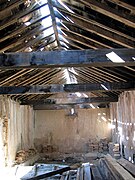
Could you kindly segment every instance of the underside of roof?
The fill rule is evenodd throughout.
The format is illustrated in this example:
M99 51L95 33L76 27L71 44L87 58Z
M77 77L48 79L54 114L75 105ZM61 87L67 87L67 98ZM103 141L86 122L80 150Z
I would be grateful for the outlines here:
M14 53L27 52L25 53L53 51L59 52L64 51L71 51L80 50L77 52L84 52L84 50L88 49L97 53L97 59L100 59L99 54L99 50L103 51L108 48L111 52L107 51L106 58L110 58L110 53L115 53L115 49L118 49L115 55L115 61L117 56L120 60L127 61L123 58L129 58L134 62L135 58L135 8L133 0L61 0L0 0L0 50L1 56L6 55L11 52ZM53 91L50 93L12 93L6 93L12 98L19 101L23 104L45 104L44 108L58 109L68 105L72 107L79 104L83 104L82 108L88 108L93 106L94 99L88 100L88 98L95 98L96 105L93 107L106 107L108 102L117 101L117 98L123 90L122 88L110 90L108 92L108 84L105 85L104 83L117 83L129 83L134 80L135 74L135 66L133 63L126 65L122 64L118 66L113 64L109 66L99 65L90 65L84 66L76 65L72 66L67 64L63 66L56 63L54 66L47 66L43 68L36 66L17 68L8 67L0 68L0 87L10 86L17 87L23 86L52 85L56 84L60 86L66 84L81 84L80 85L100 84L105 91L101 91L101 89L91 90L82 90L62 91L60 93ZM96 97L105 98L97 102ZM134 89L134 87L130 88L125 85L127 88L126 90ZM122 54L121 52L127 52L128 56ZM48 106L54 104L60 106ZM87 99L87 102L82 99ZM72 103L71 100L75 99ZM73 62L75 57L73 56Z

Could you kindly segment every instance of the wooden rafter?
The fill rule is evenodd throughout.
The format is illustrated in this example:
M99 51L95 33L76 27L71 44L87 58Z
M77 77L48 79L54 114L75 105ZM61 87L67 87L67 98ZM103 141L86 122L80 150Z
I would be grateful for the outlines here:
M10 2L7 7L5 7L2 9L0 11L0 19L3 19L1 17L3 17L3 14L6 14L6 12L11 10L16 7L19 6L19 5L24 3L24 0L14 0L10 1Z
M58 5L60 4L54 3L54 6L61 12L66 15L74 17L78 17L78 18L83 20L83 18L85 22L86 20L90 22L94 25L99 26L99 27L111 32L115 34L126 38L127 39L133 40L135 41L135 39L133 38L134 37L129 35L125 33L124 33L119 30L116 30L114 26L112 27L111 28L109 23L108 26L104 24L104 21L102 24L102 20L101 18L99 23L97 20L95 20L92 18L91 17L92 14L87 12L84 10L83 10L84 5L82 4L81 3L82 8L82 9L81 9L76 6L72 6L71 3L66 3L68 7L69 6L74 12L74 9L76 13L71 13L66 10L60 6Z
M108 1L115 4L120 6L131 11L131 14L135 14L135 7L130 5L130 4L124 2L120 0L106 0Z
M124 47L129 48L133 48L135 47L134 38L132 38L133 41L130 40L115 33L116 32L111 32L107 27L105 28L100 25L100 24L90 20L91 19L87 19L81 16L73 14L66 12L66 13L68 16L74 23L74 24L70 22L71 23L67 22L63 22L68 25L68 24L73 26L75 25L87 31L95 34L106 39L118 44Z
M17 22L20 22L20 19L25 16L35 11L36 11L42 7L46 5L46 2L45 4L39 5L34 8L30 6L31 7L27 8L27 11L21 11L15 15L12 16L5 21L6 20L3 20L0 26L0 30L1 30ZM45 17L43 16L40 16L38 19L42 20L41 19Z
M67 34L68 32L68 37L67 38L70 37L71 33L74 37L74 39L79 40L80 40L80 43L84 41L85 43L85 45L86 43L88 47L90 43L91 43L95 44L95 47L92 47L94 48L92 49L97 49L95 48L96 47L99 48L113 48L111 46L107 45L104 44L100 42L88 37L81 34L82 33L77 33L68 29L68 30L65 28L61 27L61 29L65 31ZM87 41L90 41L88 44ZM66 38L66 36L64 37Z
M48 4L51 16L52 20L53 28L56 40L58 47L59 51L61 49L61 45L60 44L58 32L56 20L53 7L52 2L51 0L48 0Z
M88 1L83 0L79 0L79 2L81 2L85 5L98 12L108 16L120 22L124 23L124 24L133 28L135 28L135 20L129 16L128 15L124 16L123 14L119 12L115 9L113 9L105 5L94 0L86 0Z

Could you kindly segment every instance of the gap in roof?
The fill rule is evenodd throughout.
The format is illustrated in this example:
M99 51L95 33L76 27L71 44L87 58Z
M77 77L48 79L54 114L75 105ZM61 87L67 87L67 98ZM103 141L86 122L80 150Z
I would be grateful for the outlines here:
M76 78L75 75L70 76L72 75L69 73L70 68L65 68L63 72L64 72L64 78L66 79L66 83L69 84L77 84L78 83Z
M112 62L117 63L126 62L114 52L113 51L110 53L106 54L106 55Z
M43 5L39 10L41 15L44 19L41 22L42 26L49 29L45 29L43 32L45 38L46 37L50 35L55 34L52 20L50 9L48 4L48 0L37 0L37 2L40 6ZM59 26L56 27L58 32L59 41L61 40L65 42L66 43L70 43L63 37L63 35L66 36L66 35L61 29ZM60 13L56 7L53 7L54 12L55 14L55 11L59 13L65 20L66 18L66 21L70 21L70 22L74 23L71 19L66 16L64 16L61 12ZM75 13L70 9L60 0L56 0L57 2L58 3L65 9L71 13ZM57 23L61 23L61 20L57 17L55 17L56 23L57 25ZM64 43L64 48L66 51L69 47L65 44ZM50 27L51 26L53 27ZM48 28L49 27L51 28Z
M57 0L65 9L72 13L74 13L71 9L64 4L61 0Z
M101 84L101 87L106 90L109 90L105 85Z
M41 22L41 24L46 28L50 26L52 26L52 20L49 8L48 4L46 4L46 5L40 8L40 12L43 17L46 17L45 20L44 18ZM43 31L45 37L50 35L53 34L54 34L54 32L53 27L51 27ZM48 3L48 1L46 0L40 0L39 3L39 4ZM49 16L47 17L45 16Z

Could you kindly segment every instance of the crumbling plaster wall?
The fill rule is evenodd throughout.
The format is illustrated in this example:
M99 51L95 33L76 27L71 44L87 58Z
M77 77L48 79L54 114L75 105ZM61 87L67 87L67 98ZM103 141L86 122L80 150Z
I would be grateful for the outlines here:
M77 116L67 116L68 112L68 110L39 110L35 111L35 138L34 142L37 149L41 151L46 145L53 147L54 152L55 151L64 152L85 152L89 151L88 143L92 140L97 139L95 140L99 140L106 137L110 139L111 132L108 125L109 113L109 109L78 109L76 110Z
M134 154L135 156L135 91L126 91L128 92L124 92L121 94L117 103L111 103L110 108L110 113L113 127L112 132L113 142L115 143L119 143L121 147L121 155L123 156L130 161L135 162L135 160L133 157Z
M23 106L19 105L19 103L14 101L10 99L5 96L0 96L0 157L1 163L0 161L0 166L11 165L15 159L15 156L17 151L22 149L26 149L26 150L32 147L33 147L33 109L29 106Z

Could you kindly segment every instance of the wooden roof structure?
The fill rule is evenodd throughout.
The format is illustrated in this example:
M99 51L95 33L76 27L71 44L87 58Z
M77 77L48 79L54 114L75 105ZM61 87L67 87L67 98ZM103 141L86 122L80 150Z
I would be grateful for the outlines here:
M133 90L135 87L135 12L135 6L132 0L47 0L1 0L0 3L0 87L0 94L7 95L23 104L34 105L35 109L37 105L42 105L44 109L57 109L77 107L80 108L91 108L95 102L94 107L107 107L109 102L117 101L120 93L125 90Z

